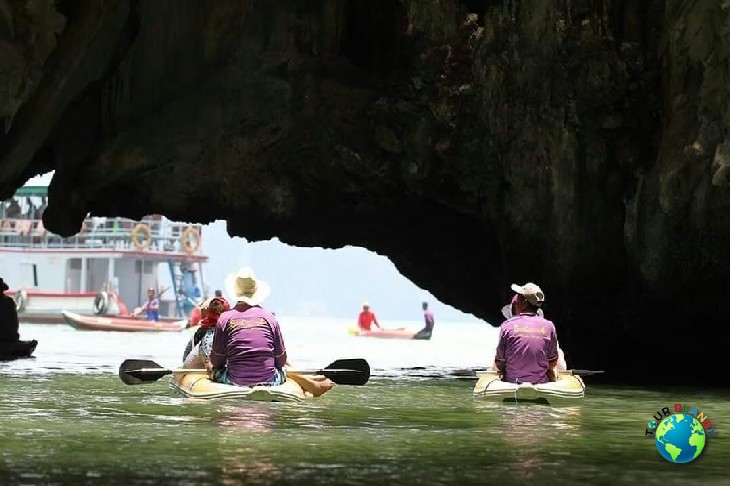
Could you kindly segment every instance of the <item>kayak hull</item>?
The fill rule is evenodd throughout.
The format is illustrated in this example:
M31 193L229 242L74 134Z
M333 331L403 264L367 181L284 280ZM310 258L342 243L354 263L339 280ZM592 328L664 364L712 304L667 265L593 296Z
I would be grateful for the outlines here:
M0 342L0 361L8 361L16 359L27 358L31 356L35 350L38 343L35 339L31 341Z
M358 337L367 337L393 339L405 339L409 340L414 338L418 331L404 330L406 329L377 330L375 329L367 331L352 327L348 329L349 334Z
M581 377L569 371L560 372L558 381L534 385L530 383L524 383L518 384L501 381L496 371L489 370L477 372L478 380L473 390L474 397L484 399L498 401L521 401L549 403L578 400L583 398L585 394L585 385Z
M244 387L213 382L208 377L206 373L194 372L192 373L175 373L170 380L170 387L184 397L203 399L226 398L245 400L271 402L300 402L306 398L304 391L297 383L290 379L280 386L264 386Z
M181 319L177 320L165 319L158 321L149 321L133 317L109 316L101 316L83 315L64 310L62 315L66 323L78 330L114 331L127 332L179 332L187 328L189 323L187 319Z

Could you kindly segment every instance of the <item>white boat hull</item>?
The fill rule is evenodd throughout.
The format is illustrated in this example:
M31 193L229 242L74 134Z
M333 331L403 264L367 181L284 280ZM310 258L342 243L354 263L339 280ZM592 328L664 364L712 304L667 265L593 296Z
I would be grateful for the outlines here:
M524 383L518 384L501 381L496 371L489 370L477 372L478 380L473 390L473 397L498 401L530 401L551 403L555 402L582 399L585 394L585 385L580 376L574 375L570 371L560 372L558 381L539 384Z
M91 293L81 294L66 294L47 292L24 291L22 310L18 312L19 321L26 323L38 323L61 324L64 320L61 314L62 310L68 310L72 312L86 314L93 313L96 294ZM111 300L106 315L118 315L120 311L115 302ZM8 293L12 298L17 296Z

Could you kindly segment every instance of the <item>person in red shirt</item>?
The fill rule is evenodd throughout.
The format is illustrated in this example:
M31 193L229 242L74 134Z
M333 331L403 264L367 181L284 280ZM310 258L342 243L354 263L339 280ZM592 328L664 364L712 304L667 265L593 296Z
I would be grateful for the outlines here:
M359 315L358 320L358 326L360 330L370 331L371 327L371 324L375 324L379 329L383 328L380 326L374 313L370 311L370 308L368 302L364 302L362 307L362 311Z

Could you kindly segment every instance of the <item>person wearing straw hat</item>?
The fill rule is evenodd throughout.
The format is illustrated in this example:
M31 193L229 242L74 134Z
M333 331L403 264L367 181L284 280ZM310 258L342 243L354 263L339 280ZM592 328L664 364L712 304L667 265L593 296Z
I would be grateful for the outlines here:
M206 365L212 380L217 382L241 386L269 385L274 386L284 383L287 378L285 367L287 360L287 353L279 324L274 314L260 306L271 292L270 286L265 282L257 278L253 270L246 266L237 272L227 276L225 282L226 291L235 303L233 308L221 314L216 323L210 356L210 360ZM315 396L319 396L333 387L334 383L324 377L316 377L310 378L292 373L291 378L305 390Z
M540 308L544 302L545 296L540 287L531 282L522 285L512 284L511 289L517 294L513 299L514 316L504 321L500 327L499 341L496 349L494 366L500 373L503 380L514 383L545 383L555 379L555 369L558 359L557 336L554 324L539 314Z

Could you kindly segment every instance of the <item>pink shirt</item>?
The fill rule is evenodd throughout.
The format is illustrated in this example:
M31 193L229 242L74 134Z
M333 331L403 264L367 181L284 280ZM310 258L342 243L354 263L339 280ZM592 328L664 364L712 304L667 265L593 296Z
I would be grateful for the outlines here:
M519 382L542 383L548 382L547 370L549 363L558 359L556 330L553 323L538 315L524 313L506 320L500 327L500 335L495 357L495 362L498 368L504 375L504 380L515 383Z
M221 314L216 324L210 359L212 366L217 367L227 366L228 378L235 384L241 386L250 386L269 383L275 378L275 369L282 369L286 363L287 357L283 339L278 322L272 313L258 306L254 306L242 311L232 309Z

